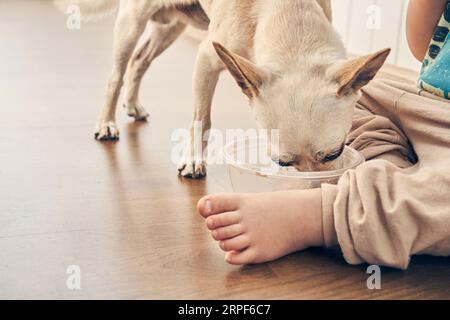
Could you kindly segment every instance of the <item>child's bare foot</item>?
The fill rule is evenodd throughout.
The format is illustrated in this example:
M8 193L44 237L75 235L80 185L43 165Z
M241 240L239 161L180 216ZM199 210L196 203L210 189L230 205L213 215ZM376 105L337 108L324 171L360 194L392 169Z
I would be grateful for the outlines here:
M293 252L302 250L312 246L323 246L321 192L319 188L315 190L290 191L256 194L227 194L209 195L200 200L198 204L198 211L206 220L206 225L211 231L213 238L218 241L221 249L227 252L225 259L231 264L240 265L260 263L274 260Z

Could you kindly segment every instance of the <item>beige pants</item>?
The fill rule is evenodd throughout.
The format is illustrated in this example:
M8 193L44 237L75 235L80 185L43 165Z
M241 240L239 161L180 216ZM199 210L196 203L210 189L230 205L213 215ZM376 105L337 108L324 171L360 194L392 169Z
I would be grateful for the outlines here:
M411 255L420 254L440 255L445 256L450 255L450 102L439 98L408 85L387 81L374 81L363 90L363 96L357 106L350 138L351 146L362 152L368 161L357 169L348 172L339 182L338 186L326 185L322 186L323 202L323 222L325 243L328 247L339 244L346 260L350 264L368 263L407 269Z

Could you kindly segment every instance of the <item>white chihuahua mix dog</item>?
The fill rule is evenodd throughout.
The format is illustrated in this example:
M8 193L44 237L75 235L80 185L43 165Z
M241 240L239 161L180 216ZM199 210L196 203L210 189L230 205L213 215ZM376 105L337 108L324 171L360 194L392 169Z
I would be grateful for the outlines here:
M280 142L270 153L279 155L278 160L282 166L294 166L300 171L323 170L332 169L338 165L351 125L354 107L360 96L359 90L373 79L389 55L389 49L359 58L348 60L342 40L332 27L330 0L55 0L60 7L65 8L70 5L78 5L84 18L95 17L119 9L115 30L114 57L115 65L108 84L106 100L101 110L95 135L98 140L118 139L119 133L115 123L116 107L126 72L127 86L124 104L127 114L138 120L144 120L149 116L139 101L139 90L142 78L152 61L173 43L189 24L208 31L208 37L200 44L194 73L194 115L193 124L200 122L204 133L211 128L211 104L220 72L227 68L249 100L258 127L265 129L278 129ZM197 151L192 142L179 167L180 175L197 179L206 175L206 163L204 158L206 143ZM150 36L139 48L136 44L148 25L153 29ZM194 124L191 131L193 137Z

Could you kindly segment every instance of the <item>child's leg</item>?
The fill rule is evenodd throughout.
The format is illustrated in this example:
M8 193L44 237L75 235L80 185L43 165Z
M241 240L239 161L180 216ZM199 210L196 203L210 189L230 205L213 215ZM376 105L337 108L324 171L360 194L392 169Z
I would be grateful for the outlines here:
M319 188L315 190L279 192L273 193L251 194L221 194L207 196L200 200L198 207L200 213L206 220L206 225L211 231L213 238L219 242L220 248L226 252L226 261L232 264L241 264L259 263L274 260L290 253L314 246L323 246L323 241L321 206L321 192Z
M324 231L325 245L339 244L347 261L353 265L364 262L401 268L406 268L412 255L419 254L450 255L450 249L450 176L450 103L435 97L423 97L414 87L390 82L375 82L363 89L363 97L360 102L362 107L381 116L376 118L372 124L371 139L363 131L355 137L354 143L375 150L378 144L382 144L381 137L394 126L401 129L398 136L407 135L411 147L409 152L395 152L415 164L405 169L395 165L397 161L370 161L357 169L349 172L341 179L338 186L326 185L322 187ZM384 159L384 153L379 151L377 159ZM394 140L390 145L405 145Z

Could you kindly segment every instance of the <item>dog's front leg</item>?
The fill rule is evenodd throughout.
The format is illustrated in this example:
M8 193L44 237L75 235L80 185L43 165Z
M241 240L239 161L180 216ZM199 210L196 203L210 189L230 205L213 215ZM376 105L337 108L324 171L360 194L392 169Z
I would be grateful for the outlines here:
M106 100L100 112L95 134L96 140L117 140L119 137L119 132L115 123L115 116L117 103L123 83L123 78L130 58L139 38L145 29L148 17L143 15L136 15L134 11L127 8L120 10L116 23L114 34L114 68L109 80L107 90Z
M194 117L190 132L190 144L186 149L178 169L181 176L196 179L206 176L206 155L207 141L204 141L203 136L211 127L211 106L213 97L220 73L223 68L222 64L214 51L211 40L205 40L200 46L195 66L194 81ZM198 144L199 138L201 142Z

